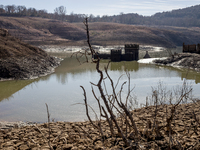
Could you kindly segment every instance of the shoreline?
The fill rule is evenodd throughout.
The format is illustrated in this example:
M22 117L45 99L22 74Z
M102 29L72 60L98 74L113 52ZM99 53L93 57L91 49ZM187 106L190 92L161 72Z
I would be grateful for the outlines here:
M60 64L62 60L62 59L56 57L48 56L50 59L50 61L49 62L45 60L40 64L37 65L39 66L35 66L31 63L34 63L35 61L33 57L29 58L22 59L22 63L20 62L21 60L17 58L14 58L17 60L13 63L8 59L4 60L0 59L4 64L5 61L6 65L6 67L10 65L8 64L14 64L10 69L16 71L14 72L18 74L16 77L13 73L14 77L10 78L6 78L0 77L0 82L14 80L19 80L36 79L43 76L46 76L55 72L55 70ZM15 67L19 68L17 72L15 68ZM27 62L26 63L26 65L24 65L23 61ZM38 57L36 61L40 59ZM32 70L28 68L32 67Z
M57 149L66 148L75 150L76 149L104 149L102 148L111 149L115 149L126 148L126 147L123 141L117 134L112 138L107 122L103 121L101 123L101 127L106 138L103 144L102 141L99 137L98 130L93 127L89 121L79 122L68 122L61 121L57 122L54 122L38 124L33 124L26 126L17 127L8 129L0 130L0 134L2 138L0 138L0 148L5 149L18 149L16 148L25 149L29 148L34 149L49 149L48 140L49 132L49 127L51 131L50 134L50 141L52 146ZM152 132L151 128L147 127L147 123L151 121L151 126L153 125L156 106L151 106L139 108L132 111L132 116L136 123L141 139L139 143L141 149L162 148L166 149L169 145L168 146L169 139L167 131L166 122L166 115L170 115L170 110L172 109L172 105L157 105L157 121L161 136L160 138L154 138L155 134L150 132ZM174 139L178 140L179 144L174 143L174 148L180 144L186 148L196 145L198 146L198 142L200 137L200 127L195 120L195 115L197 119L200 118L200 99L194 103L180 104L176 109L172 125L173 132L172 135ZM128 133L130 137L134 144L134 138L130 135L135 133L130 131ZM113 141L116 138L118 142L114 145ZM150 138L147 141L145 135ZM195 125L195 131L193 129ZM167 113L164 111L168 110ZM97 123L94 121L95 125ZM113 131L117 132L116 130Z
M16 121L0 121L0 130L5 130L15 128L19 128L27 126L31 126L39 123L31 122Z
M173 56L174 57L169 57L165 59L161 60L163 59L159 59L152 61L156 64L161 65L172 66L170 67L180 68L178 69L182 68L190 70L193 70L197 72L200 72L200 54L190 53L180 53Z
M39 124L41 124L39 125L44 124L48 122L37 122L33 121L35 122L29 121L12 121L0 120L0 129L1 131L2 127L6 127L8 124L8 128L4 128L7 129L14 128L18 126L19 127L21 127L33 125ZM137 110L148 109L156 106L154 105L150 105L148 106L146 108L146 106L134 109L133 112L136 112ZM87 121L68 121L67 122L74 123L78 123L89 122ZM191 101L191 102L180 104L181 105L191 105L195 103ZM51 123L61 122L66 123L66 121L51 121ZM197 103L199 103L200 106L200 99L196 99ZM171 104L164 104L164 105L169 106L171 106ZM159 107L163 105L161 105L158 105Z
M182 69L187 69L195 71L198 73L200 73L200 55L198 54L184 53L180 53L176 55L175 54L174 58L169 57L157 58L153 58L141 59L137 62L139 63L150 64L154 64L164 66L168 66L176 68L181 70Z
M6 80L17 79L15 80L22 79L30 79L35 78L49 74L53 72L55 67L59 66L60 64L60 60L47 54L45 51L37 47L28 44L23 42L9 34L7 29L0 29L0 32L1 42L5 44L0 44L0 50L1 48L0 55L0 72L1 72L0 76L0 80Z

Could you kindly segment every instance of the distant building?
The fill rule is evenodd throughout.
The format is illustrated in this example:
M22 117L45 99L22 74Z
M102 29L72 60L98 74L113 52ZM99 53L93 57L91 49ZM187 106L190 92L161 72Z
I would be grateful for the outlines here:
M126 53L122 54L122 50L120 49L115 49L111 50L111 53L109 54L103 54L99 53L98 56L99 57L103 59L112 59L110 60L115 62L120 61L132 61L137 60L135 61L139 60L139 45L137 44L126 44L124 50L125 48L125 52ZM94 59L96 57L95 55Z
M111 54L110 57L111 61L121 61L122 59L122 51L120 50L111 50Z
M195 45L197 44L189 45L185 45L183 42L183 52L194 53L200 54L200 44L199 44Z
M125 52L124 59L122 60L130 61L135 60L139 60L139 45L137 44L126 44L125 47Z
M137 44L126 44L124 50L125 48L125 54L122 54L122 50L120 49L114 49L110 51L110 54L103 54L99 53L98 56L98 57L102 58L103 59L111 59L111 61L131 61L138 60L139 58L139 45ZM97 57L97 56L94 56L95 60Z

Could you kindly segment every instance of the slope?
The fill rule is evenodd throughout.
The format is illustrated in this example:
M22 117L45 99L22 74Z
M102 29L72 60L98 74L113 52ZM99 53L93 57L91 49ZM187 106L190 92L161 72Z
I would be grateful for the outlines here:
M39 76L45 75L53 72L53 68L57 67L59 65L59 61L52 57L47 54L46 52L39 48L30 45L26 43L22 42L18 39L17 39L10 35L6 29L0 29L0 80L9 79L26 79L35 78Z

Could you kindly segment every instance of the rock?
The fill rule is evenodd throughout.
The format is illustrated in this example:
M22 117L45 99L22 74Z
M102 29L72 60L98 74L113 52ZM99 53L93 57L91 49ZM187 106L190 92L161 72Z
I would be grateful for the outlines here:
M15 147L11 146L10 147L6 147L6 150L12 150L17 149Z
M78 147L72 147L72 149L70 150L79 150Z
M103 146L101 145L95 145L94 150L104 150Z
M67 144L61 147L63 148L61 149L66 150L71 150L73 146L73 144Z
M58 122L50 123L51 130L51 134L50 138L51 144L54 149L68 149L72 150L87 149L94 149L98 150L111 149L113 150L118 149L125 149L127 148L122 138L118 135L118 131L114 129L115 135L111 136L108 125L104 120L101 125L104 135L104 143L96 129L94 129L90 123L86 122L82 123L78 122L79 123ZM138 142L138 146L142 149L167 149L169 144L169 132L165 135L166 125L166 116L164 107L170 112L171 105L164 105L166 106L158 106L158 117L156 122L157 128L153 130L153 126L154 119L152 118L155 113L155 107L151 105L148 109L146 108L140 108L132 112L134 116L138 116L137 118L136 125L139 122L143 121L144 126L138 126L139 137L137 138ZM36 127L32 127L27 124L27 126L23 126L18 128L19 129L14 128L7 130L0 130L0 149L9 149L7 148L20 149L24 148L27 149L49 149L48 143L49 130L48 132L47 124L38 124L37 126L40 130L36 129L35 131ZM199 140L200 136L200 128L195 120L192 112L194 111L198 119L200 114L199 105L200 107L200 101L195 102L197 103L182 104L177 107L174 119L171 124L173 131L176 131L172 135L174 140L175 138L185 149L189 148L187 146L195 145ZM135 133L132 128L128 127L127 132L128 140L133 143L134 148L131 149L137 149L135 144ZM90 137L88 137L80 128L79 133L73 130L75 124L78 130L78 125L82 127L86 132L87 130ZM173 142L173 148L177 148L178 144L177 142ZM161 133L162 138L156 138L156 134ZM148 120L152 121L151 122L151 127L147 124ZM16 124L14 123L7 123L10 124ZM156 132L158 128L159 132ZM120 123L120 128L122 125ZM125 125L125 122L122 123Z
M30 148L26 145L22 145L18 148L21 150L26 150Z
M191 69L195 70L199 72L200 72L200 64L199 66L200 58L200 54L188 53L180 53L176 55L172 58L173 57L168 57L170 58L159 60L161 59L154 60L154 63L158 64L162 64L175 67L180 67L189 69L187 68L189 67Z

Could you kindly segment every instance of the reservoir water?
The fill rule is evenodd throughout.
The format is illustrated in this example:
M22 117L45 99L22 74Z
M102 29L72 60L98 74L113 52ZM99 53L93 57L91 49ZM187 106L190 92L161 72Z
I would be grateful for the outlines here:
M50 75L31 80L6 81L0 82L0 121L22 121L43 122L47 121L46 107L44 103L48 103L51 119L58 121L83 121L87 119L85 112L85 107L82 103L84 98L83 91L80 87L81 85L85 88L89 105L96 111L98 112L98 106L92 94L90 81L97 85L99 79L99 75L95 69L95 64L87 63L80 64L75 57L70 58L71 53L62 51L62 52L52 51L54 52L49 52L50 54L64 59L54 73ZM108 69L108 72L116 85L119 77L124 74L119 82L119 88L123 82L127 81L125 69L130 73L131 85L134 89L132 94L139 104L134 107L140 107L140 105L145 103L146 97L151 95L152 91L152 87L156 87L160 81L168 88L172 89L182 85L185 78L186 78L188 83L192 85L194 97L200 98L200 73L192 71L188 71L185 69L178 69L170 67L139 63L135 61L128 62L111 62ZM166 54L162 48L159 52L154 49L150 51L150 55L154 57L165 56ZM101 63L100 68L102 69L107 65L108 61L104 60ZM110 84L106 79L107 90L110 92ZM140 52L141 57L145 54L146 49ZM123 96L125 97L126 88L125 87ZM96 89L97 97L99 94Z

